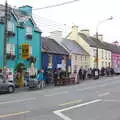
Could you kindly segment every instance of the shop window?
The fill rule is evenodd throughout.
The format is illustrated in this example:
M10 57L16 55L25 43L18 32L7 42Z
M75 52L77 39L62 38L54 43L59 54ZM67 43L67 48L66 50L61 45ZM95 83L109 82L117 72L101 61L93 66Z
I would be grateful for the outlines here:
M48 63L52 65L52 55L48 55Z

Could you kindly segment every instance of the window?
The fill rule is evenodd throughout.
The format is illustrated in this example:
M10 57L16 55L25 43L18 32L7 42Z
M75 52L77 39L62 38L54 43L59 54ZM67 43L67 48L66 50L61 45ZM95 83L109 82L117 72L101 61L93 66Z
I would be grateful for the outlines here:
M97 56L96 55L96 49L93 49L93 57Z
M104 62L102 60L102 67L104 67Z
M52 65L52 55L48 55L48 63Z
M6 52L12 55L15 55L15 44L7 44L7 47Z
M107 51L105 51L105 57L107 61Z
M29 48L30 46L29 50L30 48L30 54L32 57L32 46L30 44Z
M8 21L7 30L10 31L14 32L14 23L10 21Z
M85 56L85 62L87 60L87 56Z
M32 35L32 27L31 26L27 26L26 29L26 34L28 35Z
M77 60L77 55L75 55L75 60Z
M81 57L81 62L82 60L82 55Z
M104 53L102 48L102 58L104 58Z

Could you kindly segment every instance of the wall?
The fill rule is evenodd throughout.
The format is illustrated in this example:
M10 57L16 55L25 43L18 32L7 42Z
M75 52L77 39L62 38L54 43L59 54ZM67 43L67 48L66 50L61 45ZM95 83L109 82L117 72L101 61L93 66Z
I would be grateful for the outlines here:
M0 23L0 68L3 68L3 54L4 42L3 44L4 40L4 24Z
M64 57L68 57L65 55L55 54L43 53L42 51L42 68L45 70L49 69L48 68L49 62L48 58L49 60L49 56L52 56L52 68L51 69L55 70L53 69L57 68L58 63L59 64L62 64L62 61ZM67 66L67 61L66 64ZM66 65L65 67L67 67Z
M28 60L23 59L21 55L22 53L21 45L25 43L27 43L31 45L32 47L32 56L36 57L36 59L37 57L35 66L37 69L41 69L41 32L39 32L35 30L35 26L34 25L30 19L26 22L25 23L24 27L20 26L19 28L18 25L17 21L13 15L11 17L11 21L13 22L15 27L14 26L14 30L15 36L13 36L9 37L7 43L14 44L15 46L15 51L16 59L14 60L8 59L7 62L7 67L12 69L13 71L14 69L19 62L22 62L28 67L26 68L30 67L30 62L26 61ZM0 44L1 42L0 50L1 54L0 52L0 59L1 59L0 63L0 67L3 67L3 53L2 55L3 48L4 32L4 24L0 24ZM32 32L32 38L31 40L26 38L26 26L32 26L33 31Z
M118 54L112 53L112 69L113 67L116 73L120 73L120 54Z
M85 68L89 68L89 56L80 55L76 54L72 54L71 57L72 62L71 67L72 73L76 70L77 73L81 67Z

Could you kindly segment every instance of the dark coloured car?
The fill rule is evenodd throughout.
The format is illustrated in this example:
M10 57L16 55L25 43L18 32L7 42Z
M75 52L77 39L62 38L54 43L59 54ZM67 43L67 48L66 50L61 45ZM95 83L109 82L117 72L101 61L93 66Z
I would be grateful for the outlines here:
M11 93L15 92L15 84L6 80L4 80L4 78L1 74L0 76L0 93L7 92Z

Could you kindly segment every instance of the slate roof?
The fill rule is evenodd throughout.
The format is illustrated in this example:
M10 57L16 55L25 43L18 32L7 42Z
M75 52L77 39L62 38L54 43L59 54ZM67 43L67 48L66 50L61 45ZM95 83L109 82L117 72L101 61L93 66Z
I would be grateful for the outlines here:
M120 46L109 43L105 42L104 43L109 50L113 53L120 54Z
M89 55L79 44L72 40L64 39L63 38L61 42L65 47L66 48L72 53L75 54L85 55Z
M101 49L109 50L109 49L104 42L105 41L98 40L94 37L90 37L96 44L98 48L103 48Z
M10 12L12 13L17 17L20 22L21 20L21 22L26 20L27 19L31 17L26 15L18 9L12 8L9 6L8 9L8 11L12 11ZM4 16L5 12L4 14L5 10L5 6L0 4L0 17L4 17Z
M30 19L31 19L35 26L35 28L37 31L41 31L37 26L37 25L34 20L32 16L29 16L27 15L23 12L18 9L14 8L11 8L9 5L8 7L8 11L11 11L11 15L12 14L17 18L18 22L25 22L29 20ZM1 4L0 5L0 18L4 18L5 12L4 14L5 10L5 6Z
M91 47L97 47L102 49L109 50L108 46L106 46L106 45L103 41L99 40L98 41L95 37L84 35L86 34L80 33L79 32L80 38L81 36L83 40L84 39L90 46Z
M86 41L91 47L97 47L97 45L91 38L86 35L82 33L78 33L80 37Z
M70 53L66 52L68 51L64 49L66 48L64 48L58 43L53 39L46 37L42 37L42 46L43 52L45 52L53 54L60 54L67 55Z

